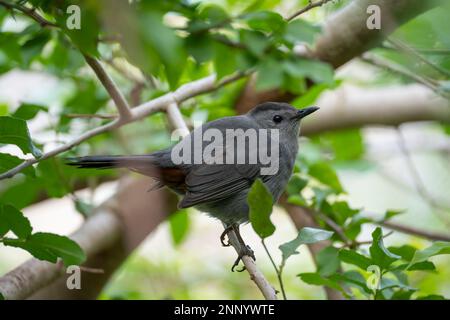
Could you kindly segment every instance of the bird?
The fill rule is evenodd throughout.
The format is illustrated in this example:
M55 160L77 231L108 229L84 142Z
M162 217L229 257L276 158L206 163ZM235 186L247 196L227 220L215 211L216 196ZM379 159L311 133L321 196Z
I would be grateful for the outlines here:
M257 105L245 114L236 116L224 117L204 124L194 130L172 147L145 155L87 156L66 158L66 164L80 168L104 169L117 168L127 168L138 173L151 177L157 181L151 190L167 187L181 197L178 207L183 208L193 207L221 221L226 228L220 237L222 245L229 246L229 241L225 243L225 238L232 229L235 233L240 246L237 259L233 265L232 272L243 256L247 255L255 259L253 251L246 245L239 232L239 225L249 222L249 207L247 201L248 192L256 179L260 179L271 193L274 204L279 199L292 174L299 146L298 142L301 120L320 108L314 106L298 109L284 102L265 102ZM240 141L241 145L230 143L230 133L235 134L232 138ZM209 160L203 157L207 149L211 151ZM255 133L258 139L253 141L251 133ZM272 170L263 171L272 165ZM266 156L265 163L262 159L261 155ZM215 144L211 147L213 135ZM187 161L180 161L180 155ZM259 137L262 132L267 134Z

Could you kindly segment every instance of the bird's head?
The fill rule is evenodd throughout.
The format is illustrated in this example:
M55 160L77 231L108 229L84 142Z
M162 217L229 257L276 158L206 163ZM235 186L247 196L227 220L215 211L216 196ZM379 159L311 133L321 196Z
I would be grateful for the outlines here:
M318 110L319 108L314 106L301 109L297 109L287 103L273 102L266 102L258 105L249 111L247 115L253 118L262 128L269 129L279 129L280 133L280 136L288 136L293 135L297 136L299 133L301 119Z

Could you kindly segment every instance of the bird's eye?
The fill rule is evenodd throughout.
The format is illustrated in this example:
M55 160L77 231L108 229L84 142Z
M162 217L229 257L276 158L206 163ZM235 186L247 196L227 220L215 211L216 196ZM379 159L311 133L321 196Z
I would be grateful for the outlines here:
M273 121L276 123L280 123L283 119L282 116L278 115L276 115L273 117Z

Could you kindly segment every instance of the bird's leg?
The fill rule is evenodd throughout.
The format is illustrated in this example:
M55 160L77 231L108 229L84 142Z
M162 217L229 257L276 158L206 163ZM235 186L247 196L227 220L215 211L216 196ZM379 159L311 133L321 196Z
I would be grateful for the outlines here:
M246 255L250 257L254 260L256 260L256 258L252 249L247 245L245 243L240 235L239 226L238 224L232 224L231 227L235 234L239 244L239 248L238 257L234 263L231 269L233 273L235 268L239 263L242 258L242 257ZM241 269L235 271L241 272L245 270L245 266Z
M226 226L224 231L222 233L220 237L220 239L222 246L227 247L231 245L228 238L228 242L225 242L225 237L227 237L229 232L232 230L233 230L233 224Z

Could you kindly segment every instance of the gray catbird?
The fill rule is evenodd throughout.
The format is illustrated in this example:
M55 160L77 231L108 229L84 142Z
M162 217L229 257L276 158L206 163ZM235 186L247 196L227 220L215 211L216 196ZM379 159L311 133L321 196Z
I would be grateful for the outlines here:
M298 137L300 129L300 120L318 109L316 106L299 110L286 103L267 102L258 105L244 115L223 118L207 123L196 129L173 147L146 155L130 156L90 156L68 159L68 164L83 168L93 168L102 169L123 167L154 178L157 182L156 188L166 186L183 197L178 206L181 208L194 207L222 221L226 228L220 239L223 245L230 245L224 242L224 237L230 230L234 230L242 248L234 267L243 255L253 255L240 236L238 226L248 220L247 194L254 181L260 177L272 195L275 203L280 197L292 173L298 149ZM209 163L202 158L200 162L192 159L206 150L212 135L217 143L219 133L223 135L226 142L221 148L219 142L212 155L221 161ZM233 138L239 139L248 132L262 132L261 128L268 130L274 135L268 136L266 145L262 145L264 138L260 138L257 144L251 142L249 133L244 138L245 145L234 144L230 146L226 138L233 134ZM269 165L257 157L256 162L249 159L260 153L264 147L262 154L277 151L275 170L263 175L262 168ZM192 157L184 157L188 160L181 163L174 160L174 147L183 150L183 156L189 153ZM245 157L239 161L235 159L245 153ZM200 143L195 144L199 137L203 137ZM204 138L209 134L209 139ZM227 158L232 153L232 157Z

